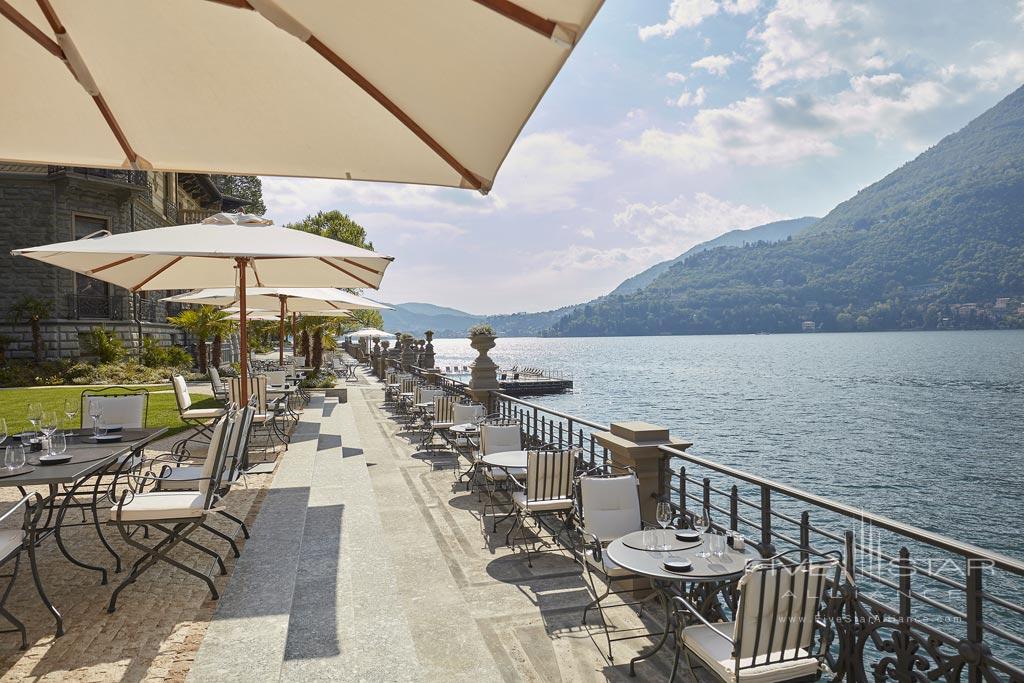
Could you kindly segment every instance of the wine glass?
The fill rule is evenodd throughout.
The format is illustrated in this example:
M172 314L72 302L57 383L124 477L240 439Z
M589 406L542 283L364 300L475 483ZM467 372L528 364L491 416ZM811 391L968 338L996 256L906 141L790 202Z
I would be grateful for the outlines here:
M33 428L33 432L37 432L39 423L42 417L43 409L42 404L38 402L29 402L27 409L27 418Z
M5 447L3 463L5 468L9 470L14 470L25 465L26 459L24 447L20 443L16 444L12 443Z
M700 550L695 554L699 557L706 558L712 556L708 549L709 545L709 539L708 534L711 529L712 523L709 510L704 507L699 514L694 513L693 521L694 529L700 532L703 538L703 543Z
M8 434L8 429L7 424L5 418L0 418L0 443L6 441Z
M73 430L74 421L78 414L80 409L80 406L78 400L69 397L64 400L64 413Z
M58 419L56 411L52 410L44 410L40 419L40 429L45 437L47 445L47 455L52 455L52 438L58 427Z
M673 518L671 503L665 501L661 501L657 503L656 512L656 520L662 528L662 539L661 550L668 550L671 548L666 531Z
M96 432L97 424L102 416L102 406L98 400L89 401L89 414L92 420L94 435Z

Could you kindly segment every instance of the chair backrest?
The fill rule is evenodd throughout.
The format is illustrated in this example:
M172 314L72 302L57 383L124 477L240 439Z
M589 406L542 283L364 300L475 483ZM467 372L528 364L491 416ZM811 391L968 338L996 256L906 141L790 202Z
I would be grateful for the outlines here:
M179 412L183 412L189 409L193 403L184 377L179 374L172 375L172 383L174 390L177 405Z
M221 377L218 368L211 364L208 371L211 387L215 395L224 391L224 385Z
M540 501L572 498L577 454L575 450L559 450L543 451L529 451L527 455L526 495L528 501Z
M283 370L276 370L274 371L267 371L265 374L268 384L274 386L284 386L287 382L287 373Z
M811 557L799 562L786 561L784 555L752 562L738 584L739 600L733 636L735 642L733 654L736 670L814 657L813 648L819 613L825 588L830 580L839 583L840 560L829 557Z
M433 403L438 397L443 395L443 390L437 389L429 389L421 388L419 391L418 403Z
M624 535L642 529L638 481L634 474L607 477L597 476L585 476L580 478L581 499L584 531L595 535L601 543L609 542Z
M522 450L520 425L499 425L483 424L480 429L480 448L483 455L500 452Z
M414 379L410 378L406 378L401 380L401 393L414 393L416 387L416 383Z
M254 422L255 409L252 405L248 405L236 412L234 427L231 432L225 459L224 469L225 475L222 479L229 483L235 481L239 475L248 465L247 453Z
M262 414L266 413L267 409L267 375L249 376L249 393L250 399L254 399L257 413ZM231 378L228 386L229 392L229 401L234 404L241 405L241 379L238 377Z
M468 404L456 403L453 407L453 417L452 421L457 424L476 423L485 416L485 410L484 406L477 404Z
M199 491L205 498L204 509L209 509L212 503L214 493L219 487L223 475L225 459L228 449L235 420L233 415L228 414L217 420L212 431L209 446L202 470L202 478L197 487Z
M101 408L103 422L107 425L119 425L126 428L144 428L147 422L149 392L144 389L130 389L123 387L108 387L101 389L87 389L82 392L81 399L80 426L85 427L87 418L91 421L90 409L92 405L98 404Z
M434 421L437 423L454 423L454 409L456 398L451 396L446 396L442 394L434 398Z

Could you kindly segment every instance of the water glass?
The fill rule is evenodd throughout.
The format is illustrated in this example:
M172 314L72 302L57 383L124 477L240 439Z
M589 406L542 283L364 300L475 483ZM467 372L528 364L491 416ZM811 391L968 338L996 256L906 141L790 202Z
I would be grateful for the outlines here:
M94 437L104 437L107 433L107 426L101 415L93 418L93 433Z
M642 544L645 550L657 550L657 538L655 530L651 529L645 529L642 533Z
M49 454L58 456L64 454L67 449L67 441L65 433L61 432L55 432L50 438L49 444L50 442Z
M15 470L25 465L26 461L26 457L24 447L20 444L12 444L7 445L4 452L4 458L3 463L5 468L9 470Z
M726 539L725 535L714 533L708 537L710 551L713 556L719 558L725 554L726 545Z

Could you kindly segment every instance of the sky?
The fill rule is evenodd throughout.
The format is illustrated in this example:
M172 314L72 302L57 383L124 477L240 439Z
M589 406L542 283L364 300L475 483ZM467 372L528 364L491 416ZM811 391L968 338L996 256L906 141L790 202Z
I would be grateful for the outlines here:
M365 227L377 251L396 257L375 297L391 302L427 302L482 314L548 310L605 295L627 277L724 232L790 217L822 214L956 130L1016 89L1024 80L1024 0L607 0L513 147L488 197L466 190L309 179L262 178L267 215L281 224L320 210L341 209Z

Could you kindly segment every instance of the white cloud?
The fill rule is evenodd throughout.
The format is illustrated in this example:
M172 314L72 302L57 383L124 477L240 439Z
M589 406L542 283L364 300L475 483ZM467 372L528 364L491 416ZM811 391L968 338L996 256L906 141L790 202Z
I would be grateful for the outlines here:
M750 37L763 48L753 72L754 79L763 90L788 80L798 81L816 79L836 74L854 74L885 68L889 62L884 53L884 46L874 22L876 13L866 5L850 0L779 0L778 4L765 16L762 26L751 30Z
M1024 0L1017 0L1017 13L1014 19L1019 23L1024 24Z
M694 92L684 90L674 102L670 101L675 106L682 108L690 106L700 106L706 101L706 91L702 85Z
M732 15L752 13L757 7L760 1L756 0L672 0L667 20L662 23L640 27L638 33L641 40L646 40L652 37L670 37L683 28L691 28L697 26L705 19L715 15L722 11Z
M539 213L571 209L578 205L577 195L587 183L606 177L613 171L610 164L598 158L593 146L573 142L566 133L546 132L524 136L514 146L498 177L492 195L501 208L512 207L522 211Z
M423 220L404 217L388 212L357 212L352 214L353 220L365 227L371 236L385 234L389 242L394 242L400 245L404 245L423 240L441 240L466 234L466 229L449 222L432 220Z
M681 83L686 81L687 79L686 75L678 72L668 72L665 76L668 81L675 83Z
M1018 85L1024 78L1024 51L1018 50L1001 50L996 54L994 54L983 61L967 68L966 73L975 83L978 88L985 91L996 91L1001 90L1010 85Z
M892 73L851 78L849 88L827 98L759 96L742 99L725 107L700 110L689 124L677 132L648 127L637 139L622 142L626 150L646 156L681 162L698 169L721 163L748 165L787 164L807 157L833 156L839 153L838 141L851 136L869 134L879 139L887 139L899 135L916 114L936 108L949 96L948 88L936 81L907 82L901 74Z
M726 55L710 55L693 62L690 66L695 69L702 69L714 75L721 76L725 75L728 69L736 60L735 55Z
M594 239L596 235L594 230L590 228L581 228L577 230L578 234L588 239Z
M614 226L627 230L636 236L640 242L646 245L660 245L674 257L690 247L733 229L753 227L787 217L766 206L753 206L732 203L704 193L697 193L691 196L681 195L666 203L632 203L614 216Z

